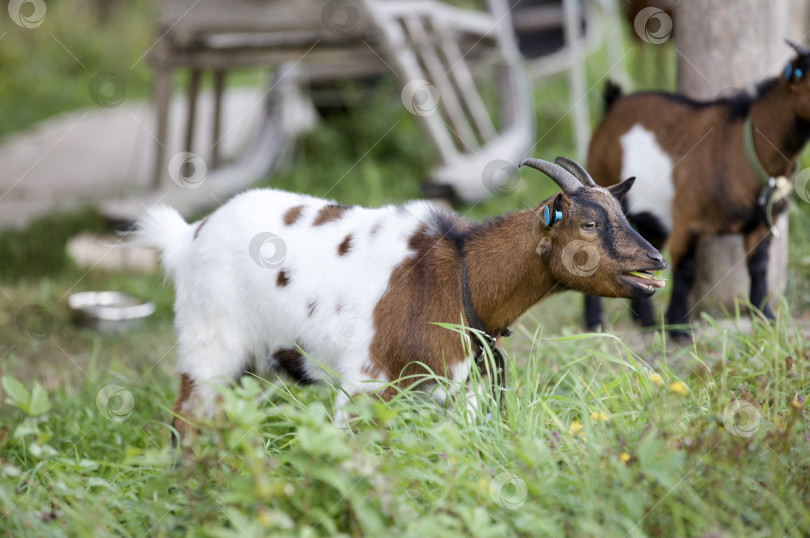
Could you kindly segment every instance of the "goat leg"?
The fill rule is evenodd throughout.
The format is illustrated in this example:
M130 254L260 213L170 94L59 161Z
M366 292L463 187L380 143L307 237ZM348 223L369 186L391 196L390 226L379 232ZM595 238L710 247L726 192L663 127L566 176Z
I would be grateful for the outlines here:
M634 319L639 320L642 327L650 327L655 325L654 313L652 303L648 298L644 300L637 300L631 301L631 313Z
M600 327L603 327L603 322L601 298L596 296L586 295L584 296L585 316L585 325L587 330L593 332L598 331Z
M767 319L774 319L774 315L768 304L767 271L771 238L769 234L763 230L759 229L745 236L745 243L747 258L747 266L750 278L750 288L749 299L752 306L758 309Z
M690 337L691 331L688 327L690 323L689 316L690 309L689 302L689 297L695 277L697 263L695 249L697 240L693 238L686 243L687 246L682 255L676 258L676 240L672 242L671 251L674 265L672 294L666 316L667 325L678 327L670 329L670 336L676 340L682 340Z
M635 226L640 235L650 243L656 250L661 251L665 244L668 237L668 231L658 218L651 214L643 211L642 213L628 216L628 220ZM631 300L631 314L633 318L639 320L642 327L651 327L656 325L653 305L651 299Z

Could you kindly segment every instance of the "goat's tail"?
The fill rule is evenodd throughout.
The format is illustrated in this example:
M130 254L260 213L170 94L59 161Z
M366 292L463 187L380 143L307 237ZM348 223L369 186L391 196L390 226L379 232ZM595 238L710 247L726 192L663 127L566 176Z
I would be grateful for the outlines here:
M150 208L139 218L133 231L129 233L126 243L130 245L156 249L161 252L161 262L167 274L172 280L176 281L176 270L182 266L182 259L192 235L191 227L174 208L163 205L157 205Z
M603 91L604 112L607 113L615 101L622 97L622 90L620 86L611 80L609 78Z

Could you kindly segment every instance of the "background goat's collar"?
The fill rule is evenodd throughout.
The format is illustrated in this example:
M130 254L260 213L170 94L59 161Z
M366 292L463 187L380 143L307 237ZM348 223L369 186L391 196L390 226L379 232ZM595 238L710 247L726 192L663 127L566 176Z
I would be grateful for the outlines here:
M774 203L789 195L792 189L789 181L783 176L775 177L769 174L762 165L756 153L754 142L754 133L752 120L750 115L746 118L743 128L743 144L745 157L749 168L762 185L762 189L758 198L758 206L762 210L765 222L773 236L778 237L778 233L773 220L773 209Z
M743 126L743 143L745 158L750 169L755 176L763 186L767 186L773 177L763 167L756 153L754 141L754 133L752 120L750 115L748 115Z

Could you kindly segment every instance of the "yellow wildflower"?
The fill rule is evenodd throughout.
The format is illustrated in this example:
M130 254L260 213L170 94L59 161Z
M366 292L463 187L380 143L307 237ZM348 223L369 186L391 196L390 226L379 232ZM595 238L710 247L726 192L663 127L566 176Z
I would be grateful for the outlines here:
M631 457L628 453L624 452L620 454L619 459L621 463L626 465L631 458Z
M649 375L649 379L653 384L657 386L661 386L663 384L663 380L661 376L657 373L653 373Z
M676 381L669 385L669 389L670 391L682 396L688 394L688 389L684 383L680 381Z
M584 435L584 432L582 424L579 421L576 420L572 421L569 427L569 432L573 434L577 434Z
M602 412L591 412L590 415L591 420L596 421L607 421L607 416Z

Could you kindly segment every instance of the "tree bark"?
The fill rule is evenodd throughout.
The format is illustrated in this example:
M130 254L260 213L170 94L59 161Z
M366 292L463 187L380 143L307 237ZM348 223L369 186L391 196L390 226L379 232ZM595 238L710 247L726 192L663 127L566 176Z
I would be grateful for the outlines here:
M713 99L734 90L752 91L759 80L779 74L789 56L783 40L786 36L787 22L786 0L686 0L679 3L676 9L676 36L678 91L696 99ZM717 313L719 308L732 308L736 297L747 299L750 283L741 235L708 237L699 244L697 251L697 272L690 300L699 309ZM770 296L784 292L787 263L787 219L785 214L777 223L779 238L772 239L768 272L768 288Z

